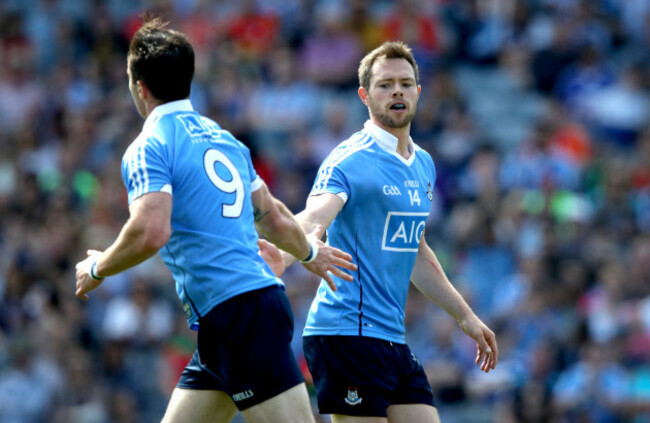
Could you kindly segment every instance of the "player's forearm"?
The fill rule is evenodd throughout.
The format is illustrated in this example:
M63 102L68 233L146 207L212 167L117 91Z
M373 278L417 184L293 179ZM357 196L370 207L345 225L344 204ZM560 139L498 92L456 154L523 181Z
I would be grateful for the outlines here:
M103 277L114 275L122 272L148 259L157 253L165 244L169 238L169 231L164 228L153 229L131 219L130 218L122 229L118 237L112 245L104 251L97 263L96 274Z
M428 298L442 308L456 320L460 322L473 314L473 312L467 303L451 283L441 266L436 256L426 244L419 253L411 276L411 280L416 287L420 291Z
M343 206L344 202L341 198L333 194L321 194L323 195L311 196L307 199L306 209L296 215L295 218L301 225L305 233L313 233L315 228L319 225L322 227L323 235ZM285 268L297 261L296 257L283 253L282 255Z
M274 199L274 205L265 215L260 217L256 224L258 229L267 239L279 248L290 255L296 260L303 259L307 257L310 251L309 243L304 232L299 223L288 209L279 201ZM285 255L283 253L283 261Z
M309 220L315 219L315 217L308 214L306 210L305 210L295 215L295 219L299 222L302 228L305 233L312 233L314 229L318 224L322 224L318 222L315 223ZM282 251L282 258L286 269L298 260L295 256L284 251Z

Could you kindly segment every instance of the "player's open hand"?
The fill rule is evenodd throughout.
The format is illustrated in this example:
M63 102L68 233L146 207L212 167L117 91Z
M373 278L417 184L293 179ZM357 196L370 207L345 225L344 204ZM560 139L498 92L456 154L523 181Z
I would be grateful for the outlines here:
M498 348L495 335L477 316L474 315L469 318L459 322L460 326L466 334L476 341L477 345L477 354L475 362L480 365L480 369L486 373L495 368L498 362Z
M317 225L309 235L317 238L318 246L318 254L315 260L309 263L303 263L304 267L313 273L323 278L334 292L337 288L332 275L347 281L353 281L354 279L352 275L344 271L343 268L352 271L357 271L357 266L351 262L353 256L338 249L323 243L320 239L323 233L323 226Z
M88 292L94 289L102 283L103 279L99 280L95 279L90 276L90 268L95 261L101 256L102 252L95 250L87 250L88 257L85 260L81 261L76 264L76 290L75 295L82 300L88 300Z
M260 255L268 265L269 265L275 276L280 277L282 276L286 268L285 264L283 259L282 252L279 248L270 242L264 239L258 239L258 245L260 249Z

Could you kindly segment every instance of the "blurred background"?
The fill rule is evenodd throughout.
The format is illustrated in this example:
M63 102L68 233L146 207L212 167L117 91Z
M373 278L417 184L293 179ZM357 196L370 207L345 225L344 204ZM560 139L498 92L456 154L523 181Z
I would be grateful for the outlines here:
M501 354L498 368L486 376L473 363L475 348L453 319L413 291L407 308L407 340L428 371L443 423L650 422L650 0L270 0L214 1L192 0L0 0L0 421L4 423L98 423L157 422L162 417L169 395L194 348L194 334L187 329L169 272L158 258L108 280L84 302L74 297L74 266L89 248L106 249L129 215L120 172L120 157L143 126L127 89L126 52L143 10L156 10L192 39L198 62L191 98L196 109L217 121L251 148L257 170L275 194L295 212L301 211L319 163L336 144L361 128L368 114L356 95L359 58L385 40L399 39L411 44L420 66L422 93L412 129L413 140L432 154L439 173L426 235L452 280L480 316L497 333ZM296 265L284 276L296 319L295 352L303 364L299 335L318 280Z

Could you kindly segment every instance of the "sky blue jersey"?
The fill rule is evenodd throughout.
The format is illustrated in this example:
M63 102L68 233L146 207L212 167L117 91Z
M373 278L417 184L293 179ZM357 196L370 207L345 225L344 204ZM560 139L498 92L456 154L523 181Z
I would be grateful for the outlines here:
M198 320L218 304L241 293L273 285L282 285L258 253L257 234L255 229L251 193L260 188L263 183L254 170L248 148L213 121L195 112L189 100L180 100L157 106L146 119L142 132L128 148L122 160L122 176L128 192L129 204L146 193L163 191L172 195L171 233L169 241L159 252L173 275L177 292L190 326L196 329Z
M351 254L358 267L352 283L335 278L338 289L335 293L322 280L310 310L303 335L357 335L373 337L404 344L404 321L407 292L420 241L431 206L436 173L431 156L409 140L413 154L406 160L396 152L397 138L368 121L362 130L337 146L322 163L309 196L330 193L340 196L346 203L327 230L329 244Z

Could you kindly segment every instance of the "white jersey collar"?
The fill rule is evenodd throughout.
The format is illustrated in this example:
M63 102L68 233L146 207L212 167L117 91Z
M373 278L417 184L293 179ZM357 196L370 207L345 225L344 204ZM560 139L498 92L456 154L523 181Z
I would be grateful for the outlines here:
M176 112L183 111L189 112L194 111L193 107L189 99L185 99L181 100L178 100L165 103L155 107L146 119L144 124L144 128L150 125L162 116L168 114Z
M372 120L367 120L364 125L364 129L376 142L381 148L389 153L394 155L407 165L409 165L413 162L415 155L415 145L411 137L409 137L409 146L411 149L412 153L408 159L406 159L397 153L398 139L392 134L376 125Z

